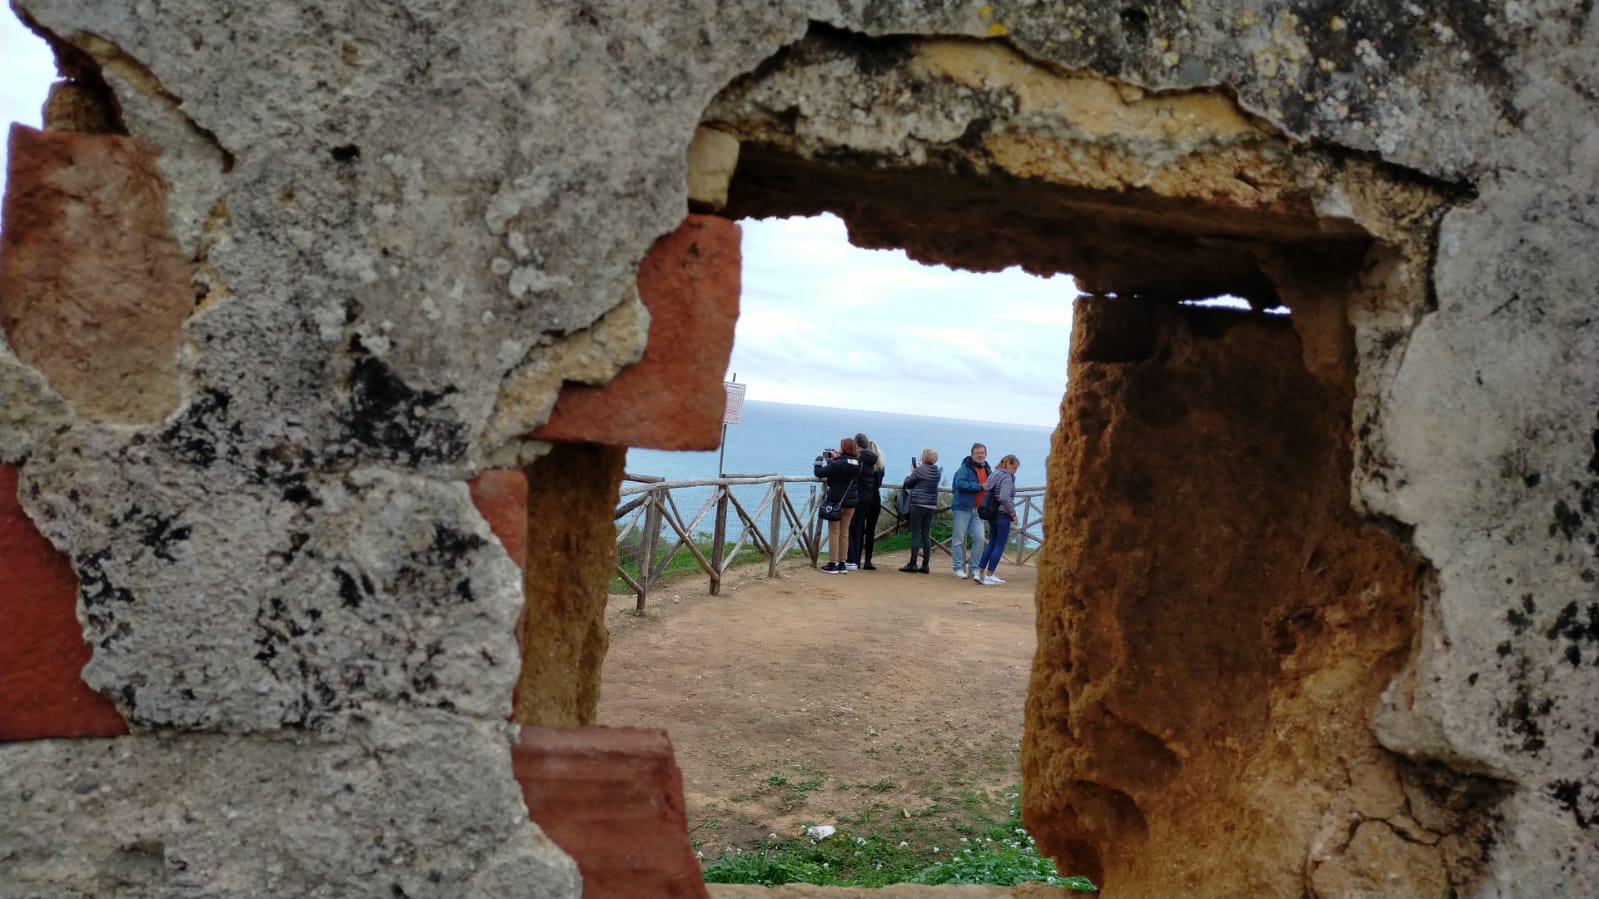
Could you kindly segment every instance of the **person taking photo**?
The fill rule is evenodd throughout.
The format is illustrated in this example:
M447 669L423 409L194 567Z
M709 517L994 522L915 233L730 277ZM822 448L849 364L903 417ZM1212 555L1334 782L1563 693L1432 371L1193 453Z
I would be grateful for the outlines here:
M839 519L828 521L829 539L829 562L820 568L824 573L841 574L846 572L846 551L849 526L859 500L859 490L863 477L859 446L853 438L844 437L837 449L825 449L815 458L813 466L814 475L825 482L823 502L842 504L842 513Z

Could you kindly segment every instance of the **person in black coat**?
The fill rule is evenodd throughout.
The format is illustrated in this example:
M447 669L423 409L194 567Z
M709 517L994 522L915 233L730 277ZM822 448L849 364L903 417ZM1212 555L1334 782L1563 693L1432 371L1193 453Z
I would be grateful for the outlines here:
M842 502L842 514L839 520L829 521L829 561L820 570L832 574L845 574L848 529L860 497L860 485L863 475L858 444L851 438L842 438L838 450L826 449L815 458L813 467L815 476L825 481L824 502Z
M884 476L884 465L879 447L862 433L858 433L854 439L861 449L860 456L862 473L859 488L859 501L849 529L846 569L876 570L872 560L877 525L881 510L881 488Z

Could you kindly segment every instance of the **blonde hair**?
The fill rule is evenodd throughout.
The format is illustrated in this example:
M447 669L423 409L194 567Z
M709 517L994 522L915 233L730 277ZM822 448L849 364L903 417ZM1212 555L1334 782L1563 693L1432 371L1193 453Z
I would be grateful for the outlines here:
M921 460L923 464L933 464L937 462L939 456L936 450L929 448L923 448L921 455Z
M868 448L876 457L876 462L874 468L877 471L883 471L885 467L881 450L875 441L868 441Z
M1019 466L1019 458L1013 454L1007 454L1001 459L999 464L1002 465L1014 464Z

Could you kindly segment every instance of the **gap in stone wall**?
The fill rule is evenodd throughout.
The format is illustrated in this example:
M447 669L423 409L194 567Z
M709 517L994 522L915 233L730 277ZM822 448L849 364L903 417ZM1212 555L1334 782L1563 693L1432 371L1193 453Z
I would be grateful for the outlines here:
M1074 272L1092 295L1079 301L1071 381L1051 460L1052 507L1038 595L1040 649L1029 708L1024 764L1027 826L1061 868L1133 895L1172 890L1182 870L1181 892L1227 883L1245 891L1328 893L1361 888L1398 863L1418 890L1450 889L1471 848L1451 836L1422 851L1405 823L1343 840L1341 826L1408 807L1397 758L1379 745L1368 723L1379 696L1413 652L1426 565L1378 524L1362 521L1350 504L1356 359L1352 321L1356 306L1408 304L1408 294L1384 295L1362 279L1373 258L1401 252L1346 223L1270 212L1241 217L1229 208L1041 184L1003 176L953 176L937 167L894 168L855 158L802 158L777 147L744 144L724 214L766 216L834 212L848 221L852 243L903 248L916 260L978 270L1018 265L1033 273ZM1304 789L1334 812L1294 821ZM1241 529L1220 539L1206 528Z

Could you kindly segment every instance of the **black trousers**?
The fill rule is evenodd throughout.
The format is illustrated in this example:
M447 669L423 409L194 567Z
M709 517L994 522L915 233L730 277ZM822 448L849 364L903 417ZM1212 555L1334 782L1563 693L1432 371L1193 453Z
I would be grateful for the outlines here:
M875 503L858 506L850 524L847 561L858 564L871 563L875 542L875 532L881 509L881 503Z
M909 518L909 526L911 538L910 547L910 565L916 565L919 549L921 554L921 566L925 568L930 564L931 544L930 528L935 510L929 507L913 506Z

